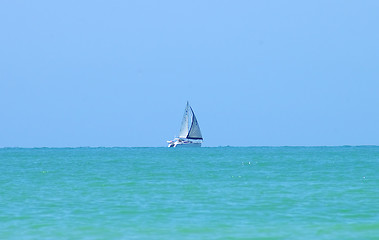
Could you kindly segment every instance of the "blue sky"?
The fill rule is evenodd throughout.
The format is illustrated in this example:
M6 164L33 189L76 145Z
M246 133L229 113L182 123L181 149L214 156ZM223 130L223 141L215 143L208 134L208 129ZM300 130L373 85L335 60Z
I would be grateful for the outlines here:
M165 141L177 135L187 99L196 113L207 146L355 145L368 144L379 145L379 13L379 1L220 1L21 1L13 0L0 2L0 147L153 146L166 146Z

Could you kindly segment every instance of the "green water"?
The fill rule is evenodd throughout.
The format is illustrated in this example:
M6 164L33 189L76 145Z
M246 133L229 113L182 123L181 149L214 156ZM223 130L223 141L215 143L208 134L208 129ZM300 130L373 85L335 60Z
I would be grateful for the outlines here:
M10 148L0 149L0 239L218 239L379 239L379 147L271 147L176 149L162 148L120 148L26 149Z

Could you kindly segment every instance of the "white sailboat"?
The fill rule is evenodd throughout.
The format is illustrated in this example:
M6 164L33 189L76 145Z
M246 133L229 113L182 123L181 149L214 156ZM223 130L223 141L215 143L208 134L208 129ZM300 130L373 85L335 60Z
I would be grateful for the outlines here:
M193 110L192 109L188 102L187 103L180 129L179 136L170 141L167 141L168 145L168 147L201 147L203 140L199 125Z

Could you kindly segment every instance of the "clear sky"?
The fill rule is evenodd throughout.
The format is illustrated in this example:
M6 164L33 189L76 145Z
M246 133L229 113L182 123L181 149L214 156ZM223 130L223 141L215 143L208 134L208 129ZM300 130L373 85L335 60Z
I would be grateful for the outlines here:
M353 1L346 0L284 1L224 1L220 0L176 1L112 1L78 0L52 1L3 0L0 5L0 147L131 146L166 146L165 142L178 134L186 100L190 102L196 114L207 146L354 145L379 144L379 0Z

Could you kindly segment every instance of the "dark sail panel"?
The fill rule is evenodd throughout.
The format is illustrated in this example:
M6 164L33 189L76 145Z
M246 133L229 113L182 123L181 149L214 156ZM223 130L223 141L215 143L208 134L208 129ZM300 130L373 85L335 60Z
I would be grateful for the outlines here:
M192 115L192 120L191 127L188 134L187 138L190 139L203 139L202 136L198 122L192 109L193 108L190 108Z

